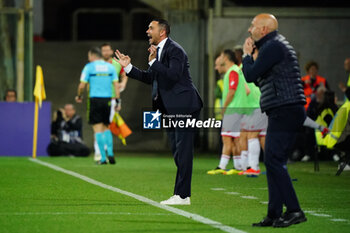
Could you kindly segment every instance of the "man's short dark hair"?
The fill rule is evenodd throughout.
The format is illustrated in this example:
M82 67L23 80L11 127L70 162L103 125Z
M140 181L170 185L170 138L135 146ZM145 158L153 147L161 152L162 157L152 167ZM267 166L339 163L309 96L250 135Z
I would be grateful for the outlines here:
M101 43L100 49L101 49L106 46L109 46L112 50L112 46L111 43L107 42L106 42L102 44Z
M245 54L243 52L243 48L240 46L236 46L235 48L234 46L234 51L240 53L240 55L241 55Z
M235 51L233 51L230 49L225 49L222 53L223 55L227 57L230 61L235 63L236 65L238 62L238 61L234 52Z
M314 66L315 66L318 71L319 68L318 63L314 61L310 61L305 65L305 69L307 73L311 67Z
M97 47L94 47L90 49L89 52L90 53L95 55L99 57L102 57L101 50L101 49Z
M7 89L5 92L4 100L6 100L6 98L9 92L14 92L16 98L17 100L17 93L15 89Z
M154 19L151 21L154 21L158 22L159 26L163 29L165 29L167 37L168 36L170 35L170 25L167 20L163 19Z

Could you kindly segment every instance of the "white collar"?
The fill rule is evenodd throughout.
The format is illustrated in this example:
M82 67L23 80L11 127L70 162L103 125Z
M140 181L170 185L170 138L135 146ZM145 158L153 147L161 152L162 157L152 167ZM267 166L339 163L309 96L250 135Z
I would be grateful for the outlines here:
M157 49L158 47L161 51L162 50L168 38L166 38L162 40L157 46Z

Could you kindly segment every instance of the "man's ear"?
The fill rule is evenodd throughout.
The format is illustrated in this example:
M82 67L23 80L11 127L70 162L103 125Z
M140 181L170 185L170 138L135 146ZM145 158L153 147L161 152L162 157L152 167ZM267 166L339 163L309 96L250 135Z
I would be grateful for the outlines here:
M164 36L166 32L165 29L161 29L160 32L160 36Z
M261 31L262 31L263 36L264 36L269 33L269 28L267 26L263 26Z

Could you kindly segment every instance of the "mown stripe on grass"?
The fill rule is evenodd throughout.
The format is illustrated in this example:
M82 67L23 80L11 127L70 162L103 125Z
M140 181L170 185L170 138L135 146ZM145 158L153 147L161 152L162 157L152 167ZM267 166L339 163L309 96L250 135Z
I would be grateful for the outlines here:
M0 215L5 216L17 216L36 215L129 215L148 216L156 216L167 215L171 215L173 214L159 213L140 213L120 212L0 212Z
M193 220L202 223L229 233L245 233L245 232L229 226L225 225L221 223L202 216L169 206L163 205L155 201L139 195L111 186L95 180L86 176L80 174L60 167L40 160L36 159L29 158L29 160L33 162L47 167L52 169L80 179L87 182L106 189L115 192L128 196L140 201L159 208Z

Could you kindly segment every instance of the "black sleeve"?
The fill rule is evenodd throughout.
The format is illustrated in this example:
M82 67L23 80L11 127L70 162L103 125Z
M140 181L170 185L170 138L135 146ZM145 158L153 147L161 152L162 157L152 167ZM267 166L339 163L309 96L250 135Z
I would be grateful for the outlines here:
M269 70L277 63L283 59L283 51L280 45L276 43L271 42L260 50L257 58L254 62L251 56L248 56L243 59L243 71L245 78L247 82L254 82L261 76Z

